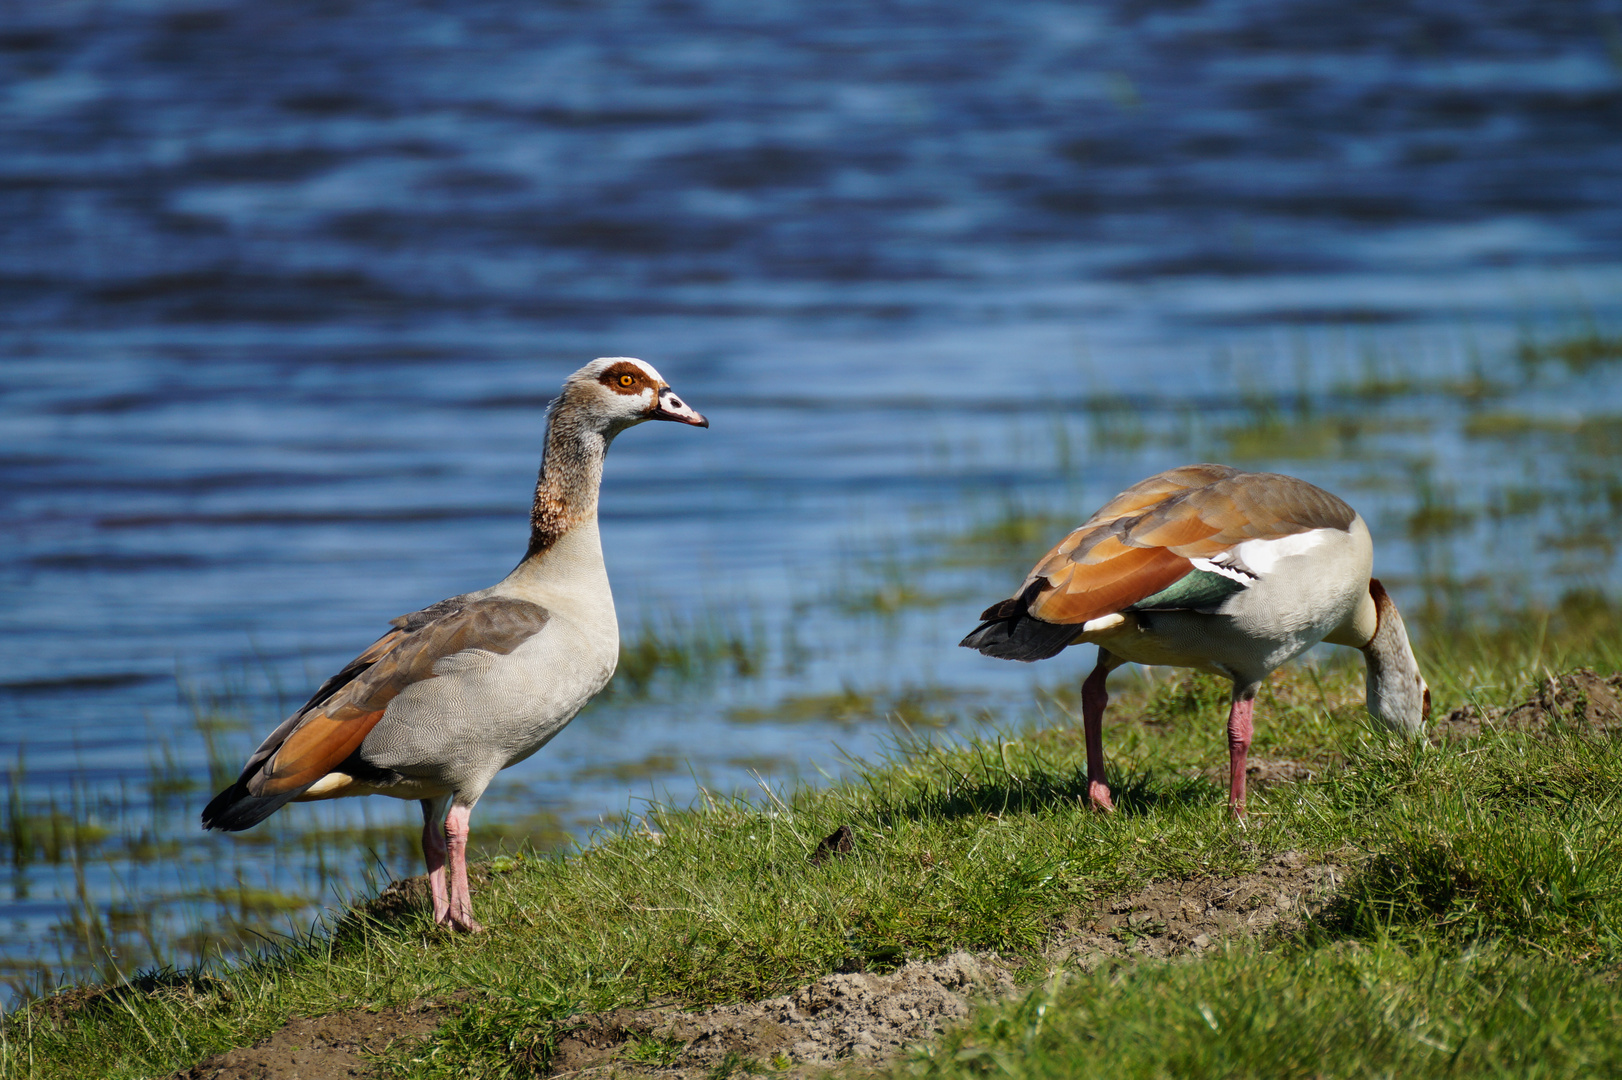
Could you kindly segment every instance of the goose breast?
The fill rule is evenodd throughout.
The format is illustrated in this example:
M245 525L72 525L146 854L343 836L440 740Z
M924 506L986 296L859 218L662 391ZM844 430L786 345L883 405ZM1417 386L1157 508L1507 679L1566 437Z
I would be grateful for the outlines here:
M490 778L501 769L530 756L561 730L612 677L617 659L617 634L604 634L565 618L550 618L542 629L506 655L474 648L441 659L435 666L435 677L412 684L395 699L362 744L361 755L370 764L409 776L434 780L454 788Z

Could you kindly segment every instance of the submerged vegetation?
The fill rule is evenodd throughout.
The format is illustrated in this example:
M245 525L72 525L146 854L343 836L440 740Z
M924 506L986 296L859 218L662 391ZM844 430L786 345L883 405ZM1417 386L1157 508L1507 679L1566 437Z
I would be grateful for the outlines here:
M1578 334L1552 338L1544 341L1524 340L1518 348L1517 355L1522 364L1531 368L1550 361L1557 361L1576 373L1584 372L1600 364L1622 360L1622 334L1609 334L1592 325Z
M622 634L619 661L609 693L634 697L648 695L659 681L678 684L699 679L727 678L744 679L757 675L766 661L767 643L760 627L735 624L712 612L695 620L669 614L661 618L649 616L634 631Z

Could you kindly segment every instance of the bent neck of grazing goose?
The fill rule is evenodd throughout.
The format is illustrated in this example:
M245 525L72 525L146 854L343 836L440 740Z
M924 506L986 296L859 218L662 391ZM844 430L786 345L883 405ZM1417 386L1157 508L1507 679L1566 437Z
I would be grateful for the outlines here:
M1403 621L1395 605L1377 579L1370 579L1370 593L1379 615L1374 635L1362 649L1367 669L1367 710L1392 730L1412 736L1423 736L1430 709L1429 689L1419 671Z

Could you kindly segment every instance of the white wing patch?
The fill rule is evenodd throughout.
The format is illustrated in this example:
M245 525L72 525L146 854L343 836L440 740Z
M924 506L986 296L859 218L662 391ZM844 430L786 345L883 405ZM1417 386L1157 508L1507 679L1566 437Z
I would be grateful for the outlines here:
M1283 559L1305 554L1323 543L1332 529L1316 529L1275 539L1260 539L1245 541L1216 558L1234 569L1248 571L1252 579L1270 574Z
M1230 550L1210 559L1202 558L1194 558L1189 560L1196 569L1217 574L1235 581L1247 587L1257 581L1257 576L1243 567L1234 564L1233 551Z

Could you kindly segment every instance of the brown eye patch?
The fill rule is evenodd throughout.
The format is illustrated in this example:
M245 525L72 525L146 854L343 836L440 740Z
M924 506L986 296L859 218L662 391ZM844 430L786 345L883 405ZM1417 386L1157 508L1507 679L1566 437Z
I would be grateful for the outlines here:
M630 394L640 393L642 389L652 387L657 389L642 369L636 365L628 363L619 363L611 366L599 376L599 381L619 393Z

